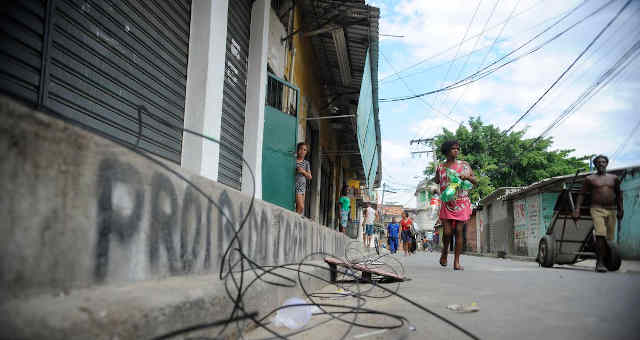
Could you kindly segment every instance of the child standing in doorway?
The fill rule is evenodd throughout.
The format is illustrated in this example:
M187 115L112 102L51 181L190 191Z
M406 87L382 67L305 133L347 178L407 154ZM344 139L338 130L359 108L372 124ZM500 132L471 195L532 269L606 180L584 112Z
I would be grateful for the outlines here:
M304 208L306 188L307 180L311 180L312 178L310 167L310 163L304 158L308 152L308 146L303 142L297 143L296 175L295 184L295 190L296 212L299 214L303 214Z

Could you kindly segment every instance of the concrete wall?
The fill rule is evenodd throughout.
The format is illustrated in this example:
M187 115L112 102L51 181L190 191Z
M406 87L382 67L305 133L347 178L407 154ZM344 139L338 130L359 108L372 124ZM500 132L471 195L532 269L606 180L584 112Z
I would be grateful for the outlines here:
M483 209L478 215L481 220L481 251L484 252L494 253L500 251L504 251L508 253L513 253L513 215L511 205L509 201L499 200L494 200L485 203Z
M630 171L624 179L621 185L621 190L623 191L624 207L625 214L620 225L620 231L618 235L618 248L622 257L626 259L640 259L640 171L636 170Z
M217 140L220 139L225 62L227 30L228 0L211 1L203 0L192 1L190 36L189 34L189 56L187 72L186 97L184 117L184 127L211 137ZM191 135L183 135L181 165L193 172L213 180L218 180L219 150L219 144Z
M48 116L37 113L4 97L0 97L0 148L2 156L0 164L0 187L5 198L0 203L0 295L0 302L37 294L58 294L81 288L127 283L163 278L217 273L220 268L220 259L249 208L251 197L162 161L153 162L112 142ZM241 235L242 246L250 257L260 264L280 264L299 260L305 255L319 250L342 255L348 238L281 208L256 200ZM180 176L194 183L189 186Z
M280 78L284 78L285 67L286 63L286 53L285 48L286 42L282 41L282 38L286 37L287 34L286 29L278 17L278 14L272 9L270 9L269 28L269 39L268 62L276 76Z
M470 219L467 224L466 231L466 247L467 251L478 252L477 231L478 233L477 222L477 212L478 211L474 210Z
M533 193L520 199L512 201L513 208L514 228L514 254L524 256L536 256L537 254L539 241L545 233L549 226L553 215L553 209L559 193Z

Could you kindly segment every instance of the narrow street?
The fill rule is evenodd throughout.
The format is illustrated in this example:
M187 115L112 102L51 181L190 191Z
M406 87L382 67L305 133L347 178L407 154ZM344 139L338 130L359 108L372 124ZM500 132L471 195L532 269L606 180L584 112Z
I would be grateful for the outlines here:
M593 272L590 262L572 266L559 266L549 269L539 267L537 263L483 257L463 256L461 261L465 268L463 272L454 272L451 267L453 257L449 255L449 267L443 268L437 264L438 254L419 252L411 257L395 256L403 263L410 281L400 284L399 293L458 324L482 339L636 339L640 331L636 309L640 304L640 267L637 262L624 262L620 272L601 274ZM385 331L354 327L344 339L469 339L465 335L425 312L396 297L381 299L367 298L363 307L405 316L417 330L411 332L407 326L391 331ZM349 325L335 320L292 338L296 339L342 339ZM397 322L388 318L359 314L357 322L379 325ZM480 310L474 313L460 313L446 309L449 304L470 304L475 302ZM352 305L355 299L344 297L321 302ZM270 336L265 330L256 330L248 335L250 339L258 339ZM327 319L323 316L314 316L310 324L318 323ZM337 291L334 285L321 290L328 293ZM287 334L286 328L274 328L281 334ZM344 318L353 321L353 313ZM367 289L367 285L360 285L361 290ZM356 285L350 285L352 290L357 290ZM393 288L393 283L385 286Z

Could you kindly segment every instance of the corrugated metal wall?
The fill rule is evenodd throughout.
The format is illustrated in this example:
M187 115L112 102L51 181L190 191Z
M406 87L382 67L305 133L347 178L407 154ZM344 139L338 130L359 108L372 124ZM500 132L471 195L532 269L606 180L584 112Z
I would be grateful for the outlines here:
M357 113L357 132L358 142L363 164L365 176L367 177L367 187L371 187L375 179L377 172L379 152L377 149L377 144L375 123L371 73L370 54L368 49L366 58L358 102Z
M119 0L92 2L76 0L56 0L42 1L30 0L5 4L6 11L2 15L2 58L7 62L0 64L0 77L3 90L33 103L41 105L65 117L127 143L136 143L138 136L138 108L143 105L152 114L178 126L183 126L190 22L191 0L156 2L129 0ZM144 149L179 164L182 145L182 132L178 129L170 128L144 115L142 122L142 133L139 146Z
M251 11L252 0L235 0L229 1L227 31L227 39L225 63L225 73L222 114L218 181L235 189L241 190L245 113L248 60L250 35Z
M621 185L621 189L623 192L624 214L620 227L620 231L618 235L618 246L621 256L626 259L640 259L640 172L636 170L627 174Z
M33 103L38 103L41 90L41 78L45 19L45 5L40 1L27 1L19 2L15 1L13 5L4 4L0 13L0 87L3 91Z

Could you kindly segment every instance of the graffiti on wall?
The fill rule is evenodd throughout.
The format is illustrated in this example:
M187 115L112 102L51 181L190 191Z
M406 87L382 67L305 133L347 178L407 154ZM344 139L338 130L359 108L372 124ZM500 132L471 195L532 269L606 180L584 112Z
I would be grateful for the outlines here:
M248 200L235 199L224 189L217 196L208 198L195 187L190 185L178 185L164 172L154 172L148 184L144 180L142 173L132 165L114 158L106 158L99 164L97 177L96 226L93 277L98 283L103 281L120 266L112 263L121 254L132 254L137 249L145 249L142 253L143 261L142 265L151 277L156 273L171 275L194 273L212 273L217 271L220 265L226 265L239 259L239 252L229 251L230 261L219 264L232 241L232 249L241 248L247 257L260 264L280 264L298 261L308 254L318 251L333 253L344 252L345 238L326 228L303 220L297 216L283 211L273 214L270 208L255 203L241 231L240 224L249 207Z
M523 255L527 252L527 237L526 214L526 200L518 200L513 203L514 219L514 250L516 254Z

